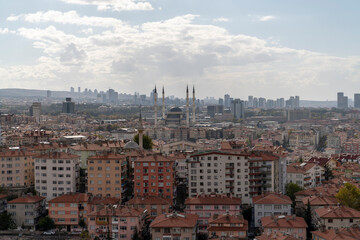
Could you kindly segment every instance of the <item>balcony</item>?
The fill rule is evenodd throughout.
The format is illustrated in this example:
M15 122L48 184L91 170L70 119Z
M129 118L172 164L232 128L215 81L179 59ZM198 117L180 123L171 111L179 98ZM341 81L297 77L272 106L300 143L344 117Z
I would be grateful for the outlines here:
M108 225L109 223L107 220L105 221L96 220L96 224L99 225Z

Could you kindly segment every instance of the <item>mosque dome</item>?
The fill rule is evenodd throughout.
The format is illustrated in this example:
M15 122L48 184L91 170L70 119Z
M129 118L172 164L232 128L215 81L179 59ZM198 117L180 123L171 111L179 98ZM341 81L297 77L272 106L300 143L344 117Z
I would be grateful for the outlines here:
M124 145L124 149L140 149L139 145L135 142L133 141L131 141L129 142Z

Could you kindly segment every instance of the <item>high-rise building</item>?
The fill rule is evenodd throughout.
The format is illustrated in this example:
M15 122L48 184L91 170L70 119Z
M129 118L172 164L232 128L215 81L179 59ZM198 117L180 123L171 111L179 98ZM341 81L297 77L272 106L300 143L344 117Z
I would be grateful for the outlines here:
M74 93L74 87L71 87L70 90L71 93Z
M41 103L39 102L34 102L31 106L29 110L30 116L36 117L35 118L38 123L39 121L40 123L41 113Z
M354 107L356 108L360 108L360 93L355 93L354 96Z
M81 93L81 89L82 88L78 87L78 93Z
M348 97L343 95L345 94L342 92L338 92L337 95L337 107L341 109L349 108L348 107Z
M233 115L235 119L240 119L245 117L244 110L244 102L239 99L236 99L231 102L231 107L230 105L231 112Z
M300 106L300 100L299 96L295 96L295 108L299 108Z
M49 90L47 90L47 97L48 99L51 98L52 94L53 93Z
M220 105L224 105L224 99L223 98L219 98L218 103Z
M248 106L249 108L253 108L254 107L253 104L253 100L254 100L253 96L248 96Z
M35 157L35 188L39 195L47 198L48 201L56 197L66 193L74 192L78 191L80 176L80 160L79 156L67 153L61 152L55 152L53 153L40 155Z
M230 108L231 100L230 101L230 96L231 95L227 94L225 95L224 96L224 104L225 108Z
M74 114L75 112L75 103L71 101L71 98L66 98L66 100L67 101L63 102L63 106L62 111L63 113Z
M259 98L258 103L258 107L261 108L265 108L266 106L266 99L264 98Z
M108 91L108 98L110 103L112 103L117 104L118 102L118 92L114 91L116 90L110 89Z

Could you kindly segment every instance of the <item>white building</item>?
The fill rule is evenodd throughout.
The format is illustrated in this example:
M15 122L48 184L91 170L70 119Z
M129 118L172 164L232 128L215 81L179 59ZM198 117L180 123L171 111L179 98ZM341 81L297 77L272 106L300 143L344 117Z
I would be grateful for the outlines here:
M320 185L324 178L323 176L325 171L324 167L321 166L316 163L294 163L287 166L287 183L295 183L301 187L305 189L314 187Z
M189 196L193 197L203 193L207 194L216 193L230 194L236 197L242 198L242 202L249 205L251 201L249 193L249 166L247 157L243 154L233 153L228 153L217 151L208 152L192 155L188 163L188 180Z
M291 216L291 205L292 203L291 198L285 195L274 193L264 193L266 194L259 195L255 197L253 197L254 215L254 221L255 227L260 227L261 225L261 218L264 217L268 216L287 215Z
M72 192L77 192L79 184L80 174L80 161L79 156L67 153L59 152L54 153L46 154L39 156L35 158L35 190L39 192L40 196L46 197L47 201L48 201L60 195Z

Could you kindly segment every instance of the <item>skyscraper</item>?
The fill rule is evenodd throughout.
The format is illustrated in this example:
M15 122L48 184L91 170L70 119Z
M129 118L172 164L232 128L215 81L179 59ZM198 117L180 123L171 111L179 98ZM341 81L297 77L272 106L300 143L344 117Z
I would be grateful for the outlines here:
M29 110L30 114L30 116L36 117L35 118L37 122L40 122L41 114L41 103L39 102L34 102L31 106Z
M231 108L231 113L233 114L234 118L239 119L244 118L245 114L244 113L244 102L239 99L236 99L231 102L230 110Z
M349 108L348 107L348 97L343 95L345 94L342 92L338 92L337 95L337 107L341 109Z
M75 110L75 103L71 101L71 98L66 98L66 100L67 101L63 102L63 106L62 111L63 113L74 114Z
M354 107L356 108L360 108L360 93L355 93L354 96Z
M225 108L230 108L231 100L230 99L230 95L229 94L225 94L224 97L224 104Z
M249 108L253 108L254 107L253 102L253 96L248 96L248 106Z

